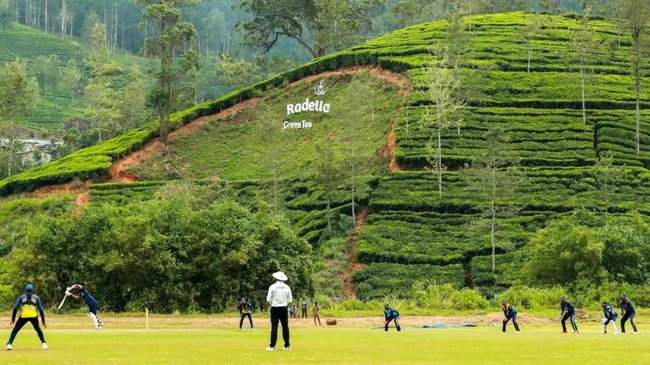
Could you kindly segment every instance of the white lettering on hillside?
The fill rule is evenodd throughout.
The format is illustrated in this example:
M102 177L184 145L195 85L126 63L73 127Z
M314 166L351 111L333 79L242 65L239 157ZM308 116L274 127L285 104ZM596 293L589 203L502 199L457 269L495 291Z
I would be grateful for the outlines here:
M330 104L324 102L320 100L315 101L311 101L307 97L303 103L287 104L287 116L297 113L312 111L318 112L329 113L330 111Z
M312 128L312 122L307 121L303 120L302 122L293 122L285 121L283 125L283 129L301 129Z

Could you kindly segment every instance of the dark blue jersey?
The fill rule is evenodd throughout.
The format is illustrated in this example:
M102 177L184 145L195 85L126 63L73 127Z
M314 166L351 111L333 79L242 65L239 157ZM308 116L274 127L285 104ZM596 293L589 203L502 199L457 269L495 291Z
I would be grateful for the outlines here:
M517 313L515 309L515 308L508 304L506 308L502 308L503 310L504 316L507 318L513 318L516 313Z
M634 314L635 314L635 310L632 304L629 300L626 299L621 301L621 311L625 313Z
M399 318L399 312L389 307L389 308L384 309L385 320L388 321L393 320L391 319Z
M79 296L85 300L86 304L90 306L95 305L97 305L97 301L91 296L85 288L82 288L79 292Z
M575 313L575 309L573 305L568 301L563 302L565 303L561 303L561 307L562 313Z
M617 313L614 310L610 305L606 305L603 309L604 314L606 319L611 320L617 317Z

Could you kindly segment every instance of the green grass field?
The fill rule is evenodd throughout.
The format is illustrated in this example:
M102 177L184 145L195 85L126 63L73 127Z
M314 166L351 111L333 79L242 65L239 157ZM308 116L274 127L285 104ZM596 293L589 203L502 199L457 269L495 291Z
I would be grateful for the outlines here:
M13 351L0 353L0 364L34 362L52 364L90 363L95 364L276 364L299 363L326 364L526 364L602 364L619 361L638 363L650 362L650 344L643 320L639 324L641 335L600 335L600 326L596 323L579 323L581 334L560 334L560 324L528 325L520 318L522 332L517 334L510 325L506 334L501 333L500 327L493 327L483 324L475 328L443 329L415 329L414 319L405 316L399 334L393 327L387 332L372 327L382 325L381 318L339 319L339 326L314 328L310 320L292 319L290 323L292 348L290 352L279 350L267 352L270 325L267 317L256 316L256 330L238 330L236 318L181 316L150 319L150 330L144 329L144 318L104 317L105 330L93 331L89 318L78 316L54 316L45 332L49 347L49 351L41 351L37 335L27 326L16 338ZM4 324L2 334L8 339L10 327ZM283 344L280 337L278 347ZM450 323L459 319L450 319Z

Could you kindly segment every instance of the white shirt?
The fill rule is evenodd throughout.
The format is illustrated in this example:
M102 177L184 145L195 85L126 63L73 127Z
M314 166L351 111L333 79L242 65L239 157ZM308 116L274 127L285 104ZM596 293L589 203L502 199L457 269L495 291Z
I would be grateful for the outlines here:
M272 284L269 288L267 296L267 300L271 305L271 307L287 307L292 301L292 295L291 290L288 285L281 281L277 281L276 283Z

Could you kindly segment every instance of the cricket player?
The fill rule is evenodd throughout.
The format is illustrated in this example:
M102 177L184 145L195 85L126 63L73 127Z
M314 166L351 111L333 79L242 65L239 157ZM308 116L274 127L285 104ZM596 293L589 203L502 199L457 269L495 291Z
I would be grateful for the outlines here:
M621 311L623 315L621 319L621 334L626 334L625 327L625 322L629 319L633 327L633 334L638 334L637 328L634 322L636 312L631 302L627 297L624 292L620 297L621 301L620 306L621 304Z
M96 329L99 330L103 328L103 322L97 316L97 309L98 303L88 292L83 286L79 284L75 284L72 288L78 290L78 295L72 294L71 295L75 300L79 300L83 299L86 303L88 307L88 316L92 319Z
M562 315L561 324L562 322L563 333L567 333L565 321L569 318L574 332L576 334L580 333L579 332L575 320L575 309L573 305L568 301L567 301L565 296L561 296L560 300L561 304Z
M248 317L248 319L250 324L250 328L253 329L254 327L253 328L252 316L253 308L252 304L248 302L245 298L242 298L239 303L238 308L240 314L240 318L239 329L242 329L244 318Z
M503 322L502 332L505 333L506 331L506 326L508 322L512 319L512 322L516 331L517 332L521 332L520 331L517 320L517 313L515 309L515 308L508 304L506 300L502 300L501 303L502 308L505 318Z
M25 293L19 296L15 304L12 315L11 326L15 324L6 347L6 350L12 350L12 345L16 336L23 326L28 322L30 322L37 333L42 344L42 349L47 350L48 346L45 340L44 335L38 323L38 314L40 314L43 327L47 327L46 324L42 303L40 298L33 293L33 284L27 284L25 288ZM19 308L21 313L16 323L15 318Z
M607 334L607 325L611 322L614 330L614 334L618 334L616 323L616 319L618 318L618 314L614 310L605 300L601 304L604 313L604 317L601 321L603 328L601 334Z
M384 304L385 326L385 331L388 331L389 322L394 321L396 328L398 332L401 331L401 328L398 321L399 317L399 312L389 306L391 305L387 302Z

